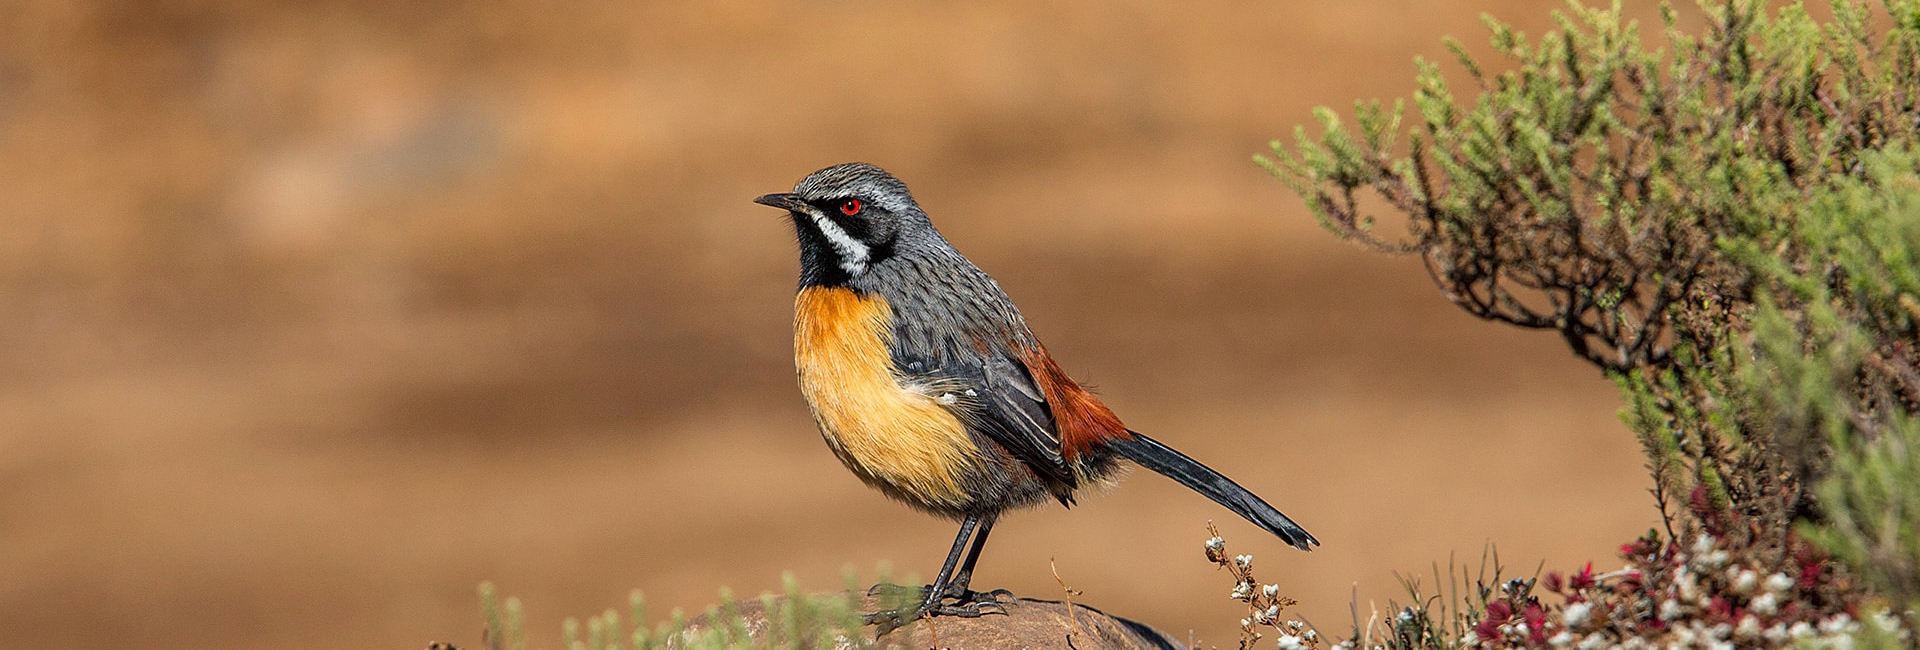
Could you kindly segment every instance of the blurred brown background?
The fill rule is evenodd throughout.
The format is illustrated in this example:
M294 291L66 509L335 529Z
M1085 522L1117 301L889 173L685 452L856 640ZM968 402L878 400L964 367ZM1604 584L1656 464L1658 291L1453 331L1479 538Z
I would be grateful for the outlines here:
M1473 321L1434 292L1415 260L1375 257L1320 232L1295 197L1247 160L1322 105L1411 92L1414 55L1445 59L1441 35L1483 43L1482 10L1543 29L1551 2L994 2L314 2L13 0L0 6L0 644L12 647L422 647L428 640L479 641L475 584L487 578L526 600L535 641L557 647L559 618L617 606L638 585L661 607L704 608L722 585L746 595L777 588L782 569L814 588L836 588L842 566L932 574L953 527L883 500L842 470L820 442L792 384L789 331L796 250L783 216L748 201L828 164L865 159L905 177L951 239L1003 283L1069 370L1098 386L1123 417L1263 493L1327 542L1314 554L1295 553L1173 483L1143 473L1080 507L1016 514L997 529L975 585L1058 598L1049 559L1086 602L1209 644L1231 646L1240 611L1199 551L1209 518L1318 624L1343 631L1356 587L1361 611L1401 595L1393 576L1495 543L1512 569L1613 562L1612 548L1655 522L1633 441L1616 420L1614 391L1553 337Z

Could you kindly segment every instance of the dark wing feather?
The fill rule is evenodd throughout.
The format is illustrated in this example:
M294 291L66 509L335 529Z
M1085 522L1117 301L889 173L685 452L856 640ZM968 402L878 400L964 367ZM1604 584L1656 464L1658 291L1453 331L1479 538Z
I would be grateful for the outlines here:
M935 356L914 354L896 347L893 353L895 363L906 381L953 387L957 401L949 406L967 425L1000 445L1050 483L1066 488L1055 493L1064 494L1077 485L1077 477L1063 456L1056 426L1043 394L1036 386L1024 365L1003 354L987 355L952 353Z

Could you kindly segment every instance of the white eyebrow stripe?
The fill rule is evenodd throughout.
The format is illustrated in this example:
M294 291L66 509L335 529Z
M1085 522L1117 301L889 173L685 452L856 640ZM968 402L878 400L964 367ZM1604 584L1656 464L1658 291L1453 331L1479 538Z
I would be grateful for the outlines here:
M817 212L810 212L809 215L824 235L840 254L840 266L850 274L858 274L864 271L870 255L870 249L864 244L851 236L842 228L825 215Z

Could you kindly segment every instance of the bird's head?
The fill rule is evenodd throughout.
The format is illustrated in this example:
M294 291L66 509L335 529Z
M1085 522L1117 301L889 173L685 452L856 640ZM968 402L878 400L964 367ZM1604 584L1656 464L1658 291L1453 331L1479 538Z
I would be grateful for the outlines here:
M839 284L866 274L871 267L893 255L898 237L928 222L903 182L881 169L867 163L846 163L819 170L802 179L790 193L773 193L756 198L754 202L788 211L800 240L803 278L813 284Z

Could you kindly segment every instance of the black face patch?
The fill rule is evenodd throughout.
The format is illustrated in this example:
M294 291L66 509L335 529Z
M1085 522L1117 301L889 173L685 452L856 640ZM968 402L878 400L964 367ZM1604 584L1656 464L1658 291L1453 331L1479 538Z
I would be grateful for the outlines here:
M808 216L793 212L792 219L800 246L801 286L844 286L851 278L847 271L842 268L832 245Z
M870 202L853 197L848 197L860 201L861 210L852 215L848 215L839 208L848 198L827 199L810 202L851 237L861 242L873 244L874 222L867 216L877 209Z
M872 266L892 258L896 251L894 243L896 232L892 215L860 195L842 195L805 201L808 209L792 211L801 246L804 285L843 285Z

